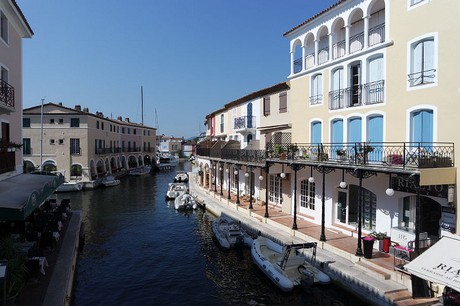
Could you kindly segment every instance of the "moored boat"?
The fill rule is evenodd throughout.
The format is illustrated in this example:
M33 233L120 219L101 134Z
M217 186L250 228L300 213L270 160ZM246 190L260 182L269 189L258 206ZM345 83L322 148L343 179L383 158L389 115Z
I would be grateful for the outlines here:
M120 184L120 180L114 178L116 177L112 176L106 176L101 182L101 184L105 186L105 187L109 187L116 186Z
M175 208L177 210L185 209L183 210L192 209L197 209L198 205L195 200L191 195L187 193L184 193L175 198L177 199L174 200Z
M212 229L214 236L221 247L225 249L229 249L236 246L245 244L251 247L252 239L240 225L238 222L227 216L222 214L220 217L213 221L212 225Z
M83 186L82 183L78 182L66 182L62 184L54 191L57 192L74 192L81 191Z
M129 175L132 176L139 176L149 174L151 171L151 166L143 166L145 167L136 168L129 171Z
M303 282L312 283L326 284L330 283L330 279L328 275L318 269L306 261L306 257L298 253L298 249L313 248L313 253L316 254L316 243L295 244L283 246L265 237L259 237L253 241L251 249L251 254L254 262L283 292L291 292L295 286L299 285Z
M171 200L175 199L179 196L187 192L188 190L188 188L186 184L184 183L169 183L168 192L167 190L166 196L166 200Z
M177 171L174 180L175 184L177 182L188 182L189 178L187 172L183 171Z

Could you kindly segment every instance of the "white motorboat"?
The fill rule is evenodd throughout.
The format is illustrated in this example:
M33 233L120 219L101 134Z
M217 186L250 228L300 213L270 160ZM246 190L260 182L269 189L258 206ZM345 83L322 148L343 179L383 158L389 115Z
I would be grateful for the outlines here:
M185 209L183 210L192 209L197 209L198 205L195 200L191 195L187 193L183 193L177 197L176 198L174 202L175 208L176 210L180 210Z
M175 199L179 196L187 192L188 190L188 188L186 184L184 183L169 183L168 192L167 190L166 196L166 200L170 200Z
M183 171L176 171L176 175L174 179L174 182L188 182L189 178L187 172Z
M132 176L139 176L143 175L148 174L151 172L151 166L143 166L145 167L136 168L129 171L129 175Z
M116 179L112 176L106 176L101 182L101 184L105 186L105 187L109 187L116 186L120 184L120 180Z
M81 191L83 186L82 183L76 182L66 182L62 184L54 191L57 192L74 192Z
M295 244L283 246L265 237L259 237L252 242L251 254L254 262L283 292L291 292L295 286L299 285L303 282L310 283L328 284L331 281L329 276L306 261L306 257L298 252L299 249L312 248L314 256L316 253L316 243Z
M220 217L213 221L212 226L212 230L215 237L221 247L225 249L229 249L236 246L245 244L250 247L252 243L252 239L240 225L240 223L227 216L222 214Z

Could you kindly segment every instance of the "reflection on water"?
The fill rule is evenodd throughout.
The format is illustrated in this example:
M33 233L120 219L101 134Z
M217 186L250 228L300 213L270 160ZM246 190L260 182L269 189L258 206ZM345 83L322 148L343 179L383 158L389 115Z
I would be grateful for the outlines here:
M79 258L77 270L74 301L74 305L257 305L364 305L350 295L334 287L299 288L290 294L284 294L276 288L252 262L249 249L226 251L221 250L212 239L211 224L215 217L210 214L199 210L185 213L175 211L173 203L164 200L168 185L174 179L174 171L138 177L125 177L118 186L71 194L61 194L57 197L71 197L72 208L82 210L83 221L86 225L86 245ZM178 170L184 169L190 172L190 163L178 165Z

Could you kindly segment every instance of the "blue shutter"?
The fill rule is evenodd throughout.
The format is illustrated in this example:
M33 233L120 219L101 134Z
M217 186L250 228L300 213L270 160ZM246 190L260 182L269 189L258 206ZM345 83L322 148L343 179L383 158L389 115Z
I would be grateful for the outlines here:
M318 144L322 142L321 132L322 128L322 126L321 122L314 122L312 123L311 134L311 143L316 144Z
M422 111L417 111L413 113L412 124L412 137L411 141L416 142L427 142L429 143L433 142L433 112L430 110L420 110Z
M348 142L352 142L353 143L358 142L362 142L362 122L361 118L353 118L349 120L349 121Z
M383 138L383 116L377 115L378 116L373 116L368 119L367 134L367 141L372 142L372 146L374 147L374 151L369 153L368 158L371 161L381 161L383 158L383 150L382 146Z
M341 120L334 120L332 123L332 127L331 142L334 143L343 143L343 120L339 119Z

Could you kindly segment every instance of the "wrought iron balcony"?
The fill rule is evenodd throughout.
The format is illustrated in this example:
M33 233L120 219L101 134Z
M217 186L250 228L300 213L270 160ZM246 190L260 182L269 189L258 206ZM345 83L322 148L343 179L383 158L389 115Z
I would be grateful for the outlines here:
M370 29L369 28L368 41L369 47L376 45L385 41L385 23L383 23L381 24L376 26Z
M243 116L235 118L234 119L234 127L232 127L236 130L246 129L255 128L255 116Z
M323 101L323 95L321 94L312 96L309 97L310 103L310 105L314 105L321 104Z
M373 167L407 169L430 168L453 167L455 163L454 158L454 144L446 142L427 143L421 142L360 142L356 143L333 143L305 144L295 143L269 144L265 150L214 149L204 148L197 147L197 156L233 161L263 163L269 161L285 160L288 162L296 162L310 164L320 163L332 166L336 165L347 166L355 166L359 165Z
M419 72L412 73L408 75L408 80L410 84L411 87L414 86L432 83L434 83L434 82L436 75L436 69L429 69L431 70L427 70Z
M301 58L294 60L294 73L297 73L302 71L302 58Z
M14 87L9 84L3 80L0 79L0 106L2 106L6 107L10 109L14 109L15 105L14 91Z
M380 80L362 85L357 85L343 89L336 90L329 92L329 106L331 110L342 109L344 108L375 104L384 102L384 80Z

